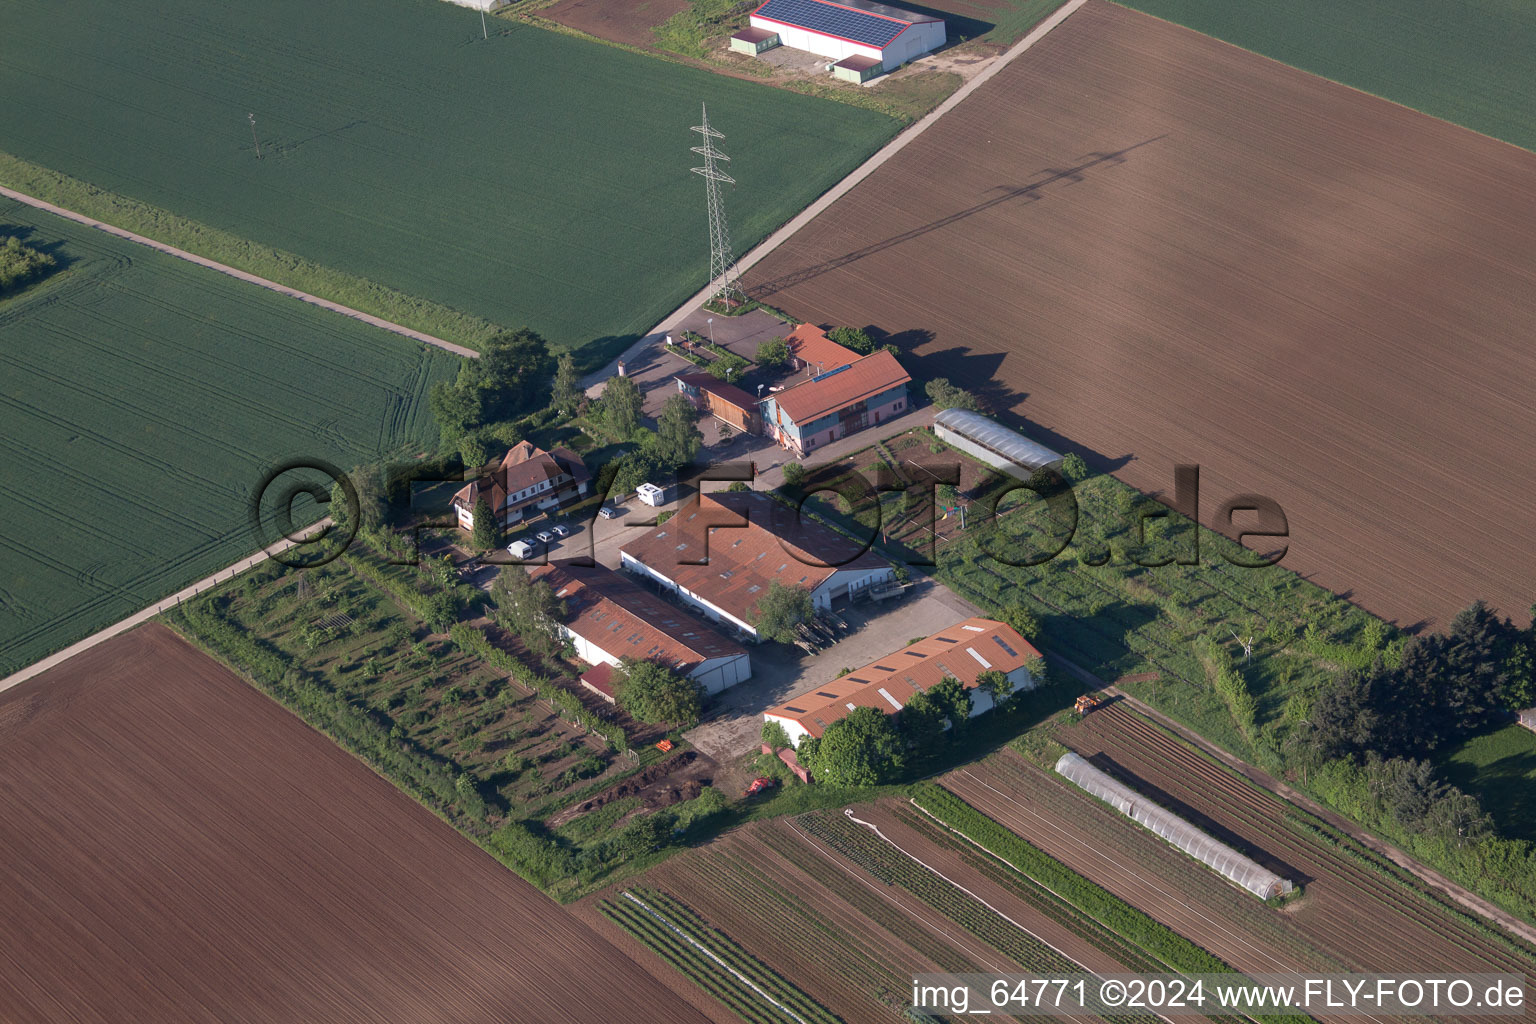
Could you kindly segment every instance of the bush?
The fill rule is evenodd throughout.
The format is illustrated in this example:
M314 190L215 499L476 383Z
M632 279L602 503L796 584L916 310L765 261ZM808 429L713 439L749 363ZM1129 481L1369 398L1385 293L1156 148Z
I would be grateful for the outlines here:
M872 354L875 347L874 342L868 333L861 329L849 327L835 327L827 332L827 338L832 341L862 355Z
M955 409L962 409L979 412L979 402L971 393L954 385L946 378L939 377L929 381L925 387L925 393L932 404L940 410Z
M788 362L791 354L787 341L780 336L761 343L758 347L755 354L755 361L764 368L777 368Z
M762 742L776 751L791 746L787 733L781 724L775 721L768 721L763 724L761 734Z
M56 261L52 256L31 247L23 245L17 237L6 237L0 248L0 295L15 290L44 276L56 267Z
M791 488L799 488L803 483L807 474L805 467L797 462L788 462L783 468L784 483Z

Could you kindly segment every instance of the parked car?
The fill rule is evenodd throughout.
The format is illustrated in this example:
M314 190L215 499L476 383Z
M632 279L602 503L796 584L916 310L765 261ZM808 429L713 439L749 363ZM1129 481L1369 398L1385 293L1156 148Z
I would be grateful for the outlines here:
M552 542L555 538L553 533L548 530L543 530L536 533L537 539L547 544Z
M599 513L602 518L607 519L615 519L619 514L619 510L610 506L601 506Z
M551 527L552 532L557 536L562 538L568 536L570 533L570 528L563 524L556 524Z

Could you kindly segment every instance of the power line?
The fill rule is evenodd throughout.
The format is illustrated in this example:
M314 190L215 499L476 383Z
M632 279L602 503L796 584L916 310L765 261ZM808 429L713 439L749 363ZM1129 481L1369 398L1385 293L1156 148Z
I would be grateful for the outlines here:
M714 147L714 140L726 137L710 126L707 116L707 106L701 104L702 124L690 129L701 134L703 144L690 150L704 157L705 166L690 168L705 179L710 241L710 270L711 290L709 300L725 303L746 298L738 285L735 262L733 258L720 183L735 184L735 179L718 168L717 162L729 162L730 158Z

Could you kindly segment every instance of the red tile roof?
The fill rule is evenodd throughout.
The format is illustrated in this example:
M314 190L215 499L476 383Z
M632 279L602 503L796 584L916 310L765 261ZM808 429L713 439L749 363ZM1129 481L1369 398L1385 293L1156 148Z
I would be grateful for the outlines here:
M693 616L669 604L624 575L600 566L588 567L549 564L535 568L529 573L534 579L547 581L567 607L565 626L611 656L659 662L686 674L705 661L744 654L745 649Z
M888 562L809 518L799 523L797 511L756 493L720 492L702 495L680 508L672 518L621 548L622 552L741 620L751 622L751 612L772 582L815 589L840 570L888 568Z
M523 440L511 448L497 464L478 479L467 484L454 495L452 504L471 510L481 495L486 497L495 513L506 507L507 495L529 488L541 481L565 475L571 476L573 485L590 480L591 476L580 457L570 450L560 447L547 451ZM524 502L514 502L513 506L543 499L550 491L530 495Z
M911 378L889 352L882 350L860 358L844 368L821 378L809 380L777 393L773 397L780 410L794 423L804 425L861 401L872 398L897 386L910 382Z
M859 358L859 354L828 339L825 332L817 326L808 323L799 325L785 336L792 355L803 362L815 368L815 373L823 373L851 363Z
M1038 650L1004 622L972 617L918 642L768 710L766 714L796 721L813 736L821 736L825 728L857 707L874 707L891 714L917 694L948 677L954 677L967 688L974 688L979 674L990 669L1006 674L1040 657Z
M610 702L616 702L616 693L612 684L613 666L607 663L603 663L592 667L579 675L580 682L596 692Z

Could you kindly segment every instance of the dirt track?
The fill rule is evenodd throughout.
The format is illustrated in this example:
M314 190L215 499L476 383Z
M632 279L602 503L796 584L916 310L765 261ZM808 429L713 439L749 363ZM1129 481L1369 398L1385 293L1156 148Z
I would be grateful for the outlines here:
M637 1005L668 1005L668 1020L706 1020L597 935L321 736L160 626L149 625L97 647L0 698L0 916L10 937L0 978L0 1015L8 1021L464 1021L627 1021Z
M1291 520L1290 567L1404 625L1445 617L1479 596L1524 620L1536 554L1525 535L1536 439L1536 156L1283 66L1169 24L1094 0L747 273L749 291L805 320L877 325L916 351L915 376L949 376L980 392L993 408L1023 416L1037 440L1089 452L1124 480L1150 493L1170 490L1175 462L1200 463L1205 521L1227 496L1254 491L1278 500Z

